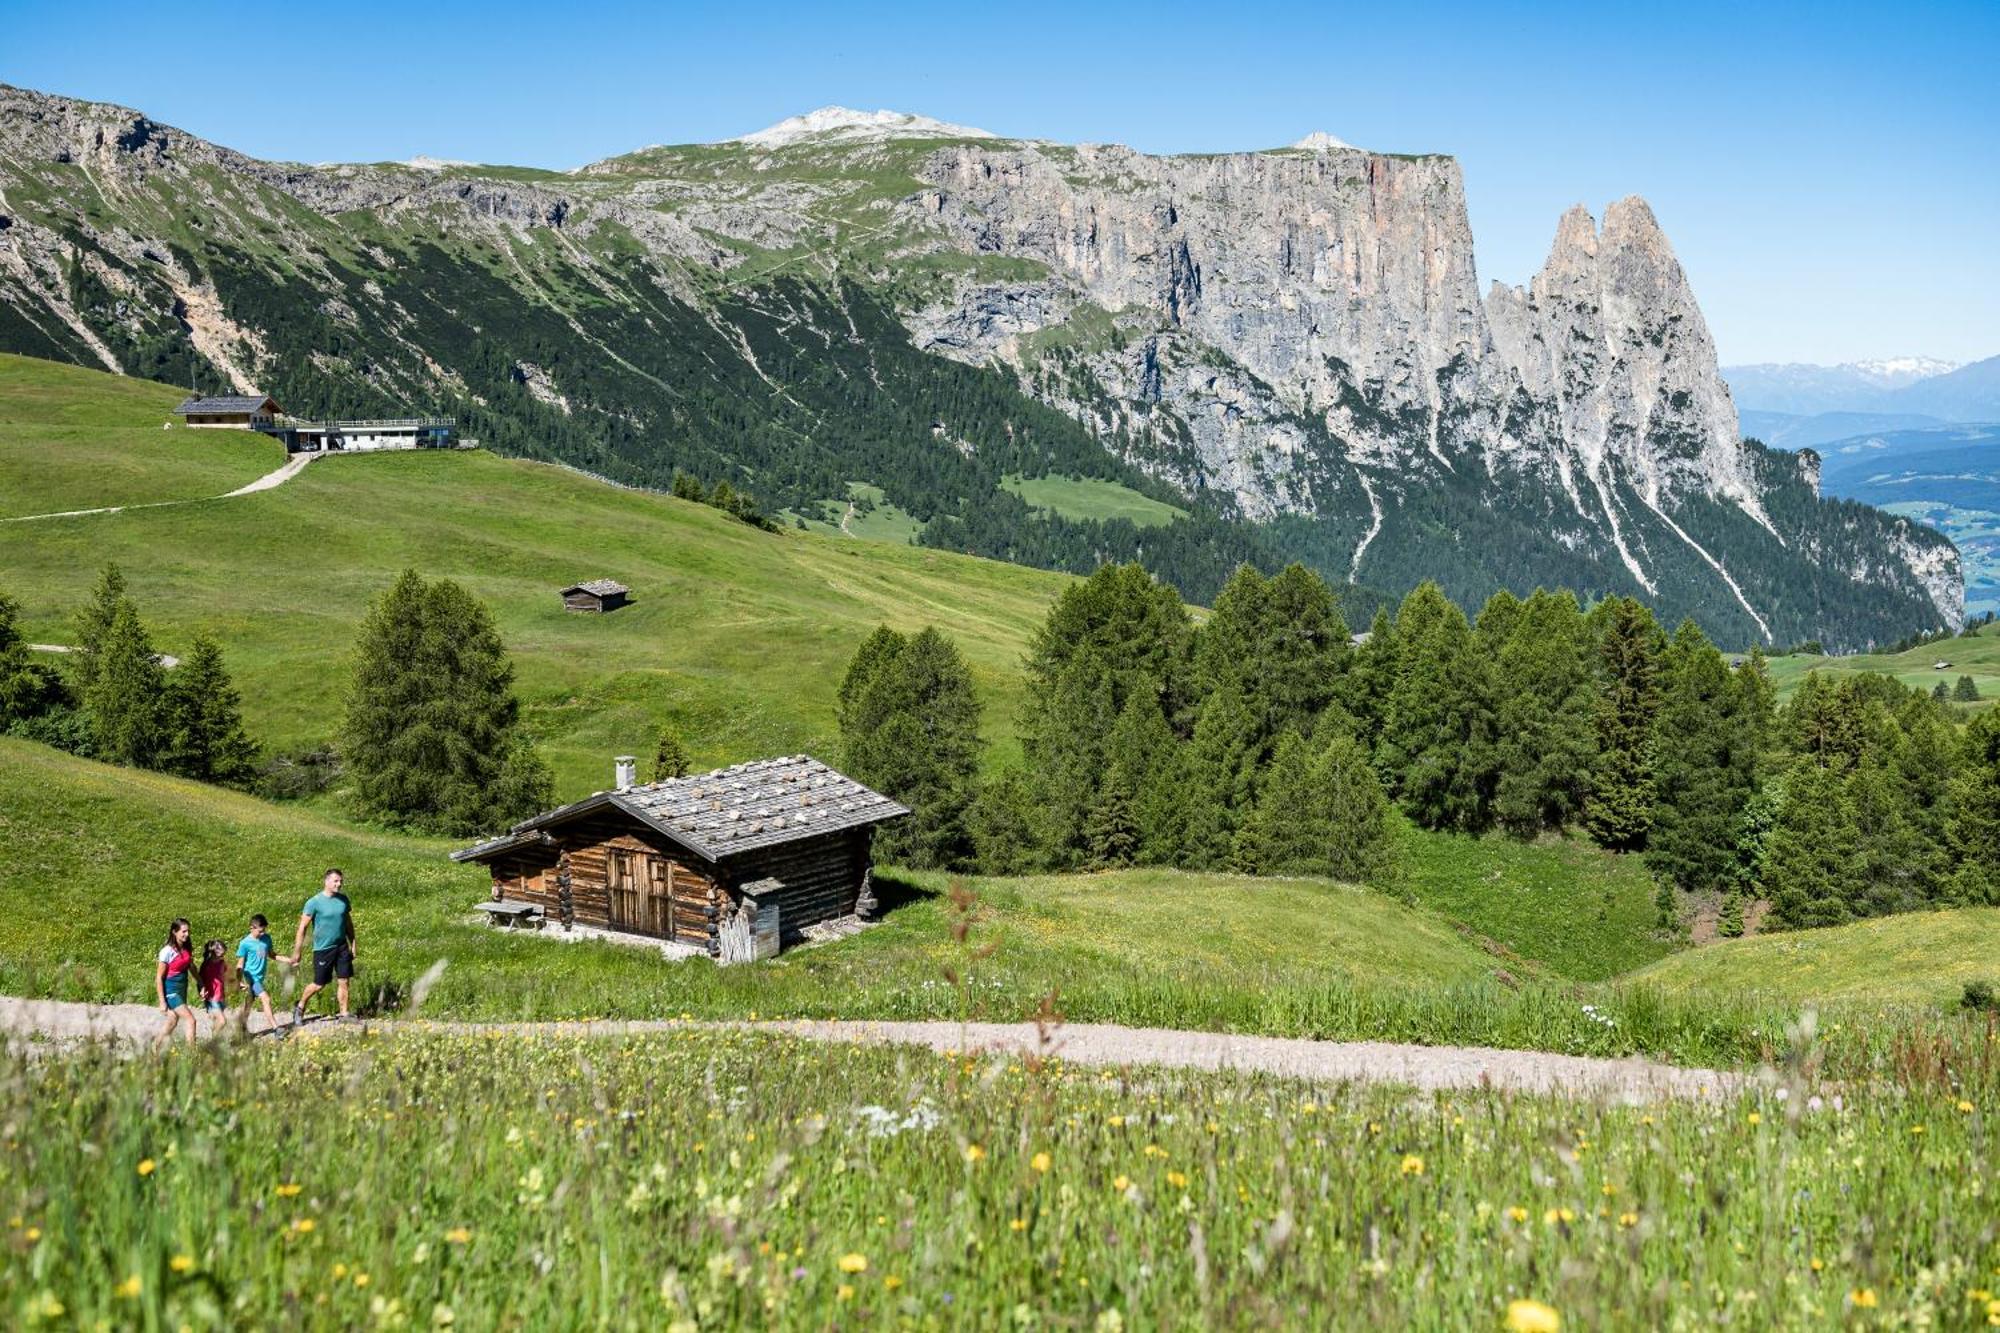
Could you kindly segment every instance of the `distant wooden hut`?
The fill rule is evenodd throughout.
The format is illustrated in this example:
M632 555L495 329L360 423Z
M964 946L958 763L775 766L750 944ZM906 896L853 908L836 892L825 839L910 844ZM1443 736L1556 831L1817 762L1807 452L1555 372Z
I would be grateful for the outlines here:
M619 763L620 787L524 820L504 835L451 854L452 860L487 865L495 903L530 904L546 917L568 910L578 924L671 940L719 954L731 923L747 922L784 945L797 941L806 927L869 909L873 827L908 814L908 809L806 755L795 755L642 786L631 786L629 760Z
M186 398L173 411L183 418L187 426L200 428L266 429L273 426L281 410L275 399L262 395L226 395Z
M599 579L572 585L563 589L561 595L567 610L574 612L601 613L612 611L627 604L629 599L629 588L610 579Z

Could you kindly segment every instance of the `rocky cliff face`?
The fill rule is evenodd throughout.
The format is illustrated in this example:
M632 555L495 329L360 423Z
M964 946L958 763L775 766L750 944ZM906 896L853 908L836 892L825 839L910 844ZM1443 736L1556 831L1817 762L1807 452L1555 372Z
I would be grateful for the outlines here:
M1270 152L1158 158L1120 147L1019 142L909 116L848 113L725 144L650 149L566 173L439 165L314 167L255 161L121 108L0 89L0 345L172 378L184 363L325 405L362 391L437 409L501 413L536 444L636 479L676 466L732 469L803 512L853 479L903 488L905 506L960 543L983 513L991 544L1012 549L985 484L1037 466L1143 479L1217 519L1255 525L1265 546L1394 593L1428 575L1470 601L1497 586L1563 582L1590 594L1634 592L1731 638L1880 638L1958 615L1956 552L1930 531L1868 511L1831 518L1790 472L1743 444L1699 306L1649 207L1636 198L1562 218L1547 263L1527 287L1478 291L1460 169L1449 157L1371 154L1322 135ZM801 417L802 446L711 439L739 380L786 412L832 386L840 324L849 345L868 344L872 420L905 412L920 430L855 457L819 407ZM888 374L884 338L985 372L981 392L1028 393L1101 442L1101 467L1011 421L996 423L1004 448L974 444L993 420L947 420L968 391L924 386L923 356ZM937 439L952 439L974 491L935 498L936 523L899 478ZM1134 537L1106 532L1074 544L1103 553ZM879 326L856 303L893 313Z

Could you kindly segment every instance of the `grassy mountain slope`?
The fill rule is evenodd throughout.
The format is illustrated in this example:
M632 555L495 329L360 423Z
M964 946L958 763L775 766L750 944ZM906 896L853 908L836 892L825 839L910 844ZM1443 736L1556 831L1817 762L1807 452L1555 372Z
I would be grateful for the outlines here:
M1783 699L1811 672L1816 671L1832 676L1872 672L1891 675L1908 687L1930 692L1940 681L1952 687L1961 673L1971 675L1984 701L2000 700L2000 625L1984 625L1971 635L1962 635L1895 654L1857 654L1832 656L1796 654L1771 658L1770 671ZM1949 669L1937 670L1935 663L1950 662Z
M0 353L0 518L107 505L199 498L225 493L282 464L283 449L264 437L232 431L162 430L184 392L143 380L123 379L38 359Z
M1720 942L1670 957L1634 973L1631 980L1681 994L1756 993L1791 1000L1868 1000L1954 1004L1964 983L1978 978L2000 984L2000 908L1979 908L1948 911L1906 913L1842 926Z

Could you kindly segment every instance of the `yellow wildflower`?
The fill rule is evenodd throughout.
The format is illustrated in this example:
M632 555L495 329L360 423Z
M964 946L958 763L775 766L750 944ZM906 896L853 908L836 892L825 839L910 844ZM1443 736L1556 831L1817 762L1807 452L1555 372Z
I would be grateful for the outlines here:
M156 1162L151 1158L145 1158L136 1166L137 1174L143 1177L149 1176L156 1170Z
M868 1260L865 1255L858 1253L849 1253L841 1257L838 1261L838 1268L842 1273L854 1274L866 1271L868 1267Z
M1816 1256L1810 1260L1811 1270L1816 1273L1822 1271L1824 1267L1824 1260Z
M296 1218L292 1225L294 1230L302 1234L310 1234L315 1228L316 1224L315 1220L309 1217Z
M24 1233L25 1239L30 1242L37 1242L43 1234L41 1228L32 1226L27 1228Z
M1401 1174L1407 1176L1421 1176L1424 1172L1424 1162L1422 1158L1414 1154L1406 1154L1402 1159L1400 1167Z
M192 1256L184 1253L174 1255L169 1262L169 1267L173 1272L182 1274L192 1271L195 1266L195 1261Z
M288 1198L295 1197L302 1191L302 1186L297 1183L284 1183L277 1186L275 1192L281 1197Z
M443 1237L446 1241L454 1244L463 1245L469 1243L472 1237L472 1233L468 1228L461 1226L446 1231Z
M904 1286L904 1280L899 1276L891 1274L884 1277L882 1281L885 1289L892 1292Z
M1961 1099L1957 1104L1957 1109L1962 1113L1972 1113L1975 1108L1973 1103L1969 1100Z
M1185 1188L1187 1184L1186 1174L1177 1170L1167 1172L1167 1178L1169 1184L1176 1188Z
M356 1288L364 1288L370 1284L370 1276L365 1272L354 1272L352 1280Z
M121 1298L130 1300L137 1299L143 1291L143 1285L142 1280L138 1274L133 1274L116 1287L116 1294Z
M838 1286L836 1291L837 1299L843 1302L852 1299L855 1293L855 1289L852 1285L843 1283Z
M966 1145L964 1152L965 1160L969 1163L977 1163L986 1157L986 1151L982 1146L976 1143Z
M1052 1159L1049 1153L1044 1151L1035 1153L1031 1160L1030 1165L1037 1173L1046 1173L1051 1169Z
M1024 1231L1027 1227L1027 1223L1024 1218L1016 1217L1009 1221L1009 1230L1017 1233Z
M1129 1177L1123 1174L1116 1176L1112 1183L1115 1190L1122 1193L1128 1189L1130 1185Z
M1627 1211L1619 1215L1618 1222L1621 1227L1628 1228L1635 1226L1639 1220L1636 1212Z
M1850 1294L1850 1301L1856 1308L1871 1309L1876 1308L1878 1304L1878 1299L1874 1289L1865 1287L1853 1290Z
M1532 1299L1513 1300L1508 1304L1505 1327L1513 1333L1557 1333L1561 1326L1560 1314L1552 1307Z
M1910 1133L1913 1135L1921 1135L1925 1133L1925 1126L1920 1124L1911 1127Z
M1747 1115L1747 1120L1750 1125L1758 1125L1761 1121L1761 1113L1753 1111Z
M1528 1210L1524 1207L1516 1205L1511 1207L1507 1210L1509 1218L1516 1223L1525 1223L1529 1217Z

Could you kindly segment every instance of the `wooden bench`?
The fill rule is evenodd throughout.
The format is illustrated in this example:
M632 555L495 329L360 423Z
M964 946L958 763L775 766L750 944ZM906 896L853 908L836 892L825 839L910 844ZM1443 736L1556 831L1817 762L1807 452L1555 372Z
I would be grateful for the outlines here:
M478 903L477 909L487 914L494 925L506 928L541 927L544 915L543 910L539 905L517 900L503 899Z

